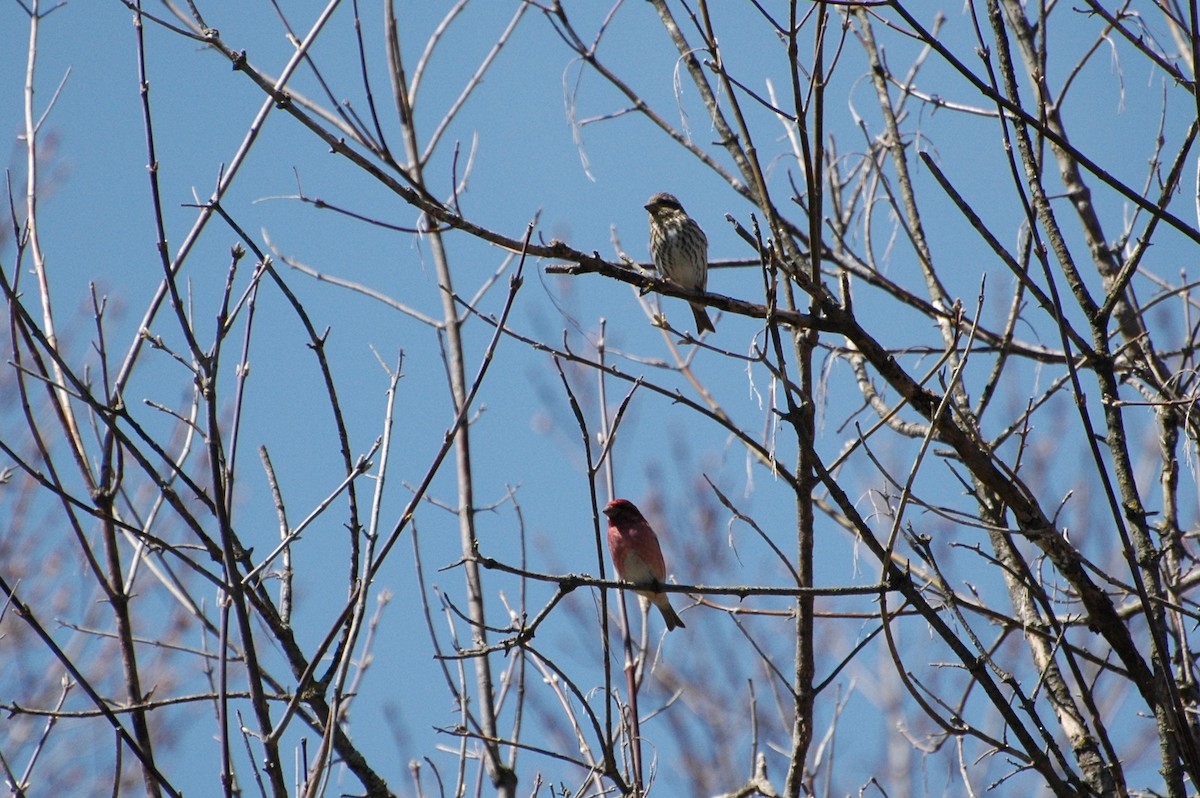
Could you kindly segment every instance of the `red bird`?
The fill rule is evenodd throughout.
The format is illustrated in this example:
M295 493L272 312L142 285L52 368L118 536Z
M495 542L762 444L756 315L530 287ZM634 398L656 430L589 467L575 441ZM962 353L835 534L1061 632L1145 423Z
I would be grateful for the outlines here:
M602 510L609 520L607 536L613 563L619 578L629 583L651 587L665 583L666 569L657 536L638 508L627 499L614 499ZM638 594L653 603L661 612L669 630L686 626L672 607L666 593L653 590L636 590Z

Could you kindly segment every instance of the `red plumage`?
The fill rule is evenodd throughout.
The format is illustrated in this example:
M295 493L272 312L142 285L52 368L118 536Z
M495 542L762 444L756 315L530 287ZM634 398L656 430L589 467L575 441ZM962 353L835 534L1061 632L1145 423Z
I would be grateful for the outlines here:
M614 566L620 579L635 585L644 585L651 588L665 583L666 569L658 538L649 524L636 506L626 499L614 499L603 510L609 521L607 537ZM651 589L636 591L656 606L662 614L669 630L686 626L673 609L666 593Z

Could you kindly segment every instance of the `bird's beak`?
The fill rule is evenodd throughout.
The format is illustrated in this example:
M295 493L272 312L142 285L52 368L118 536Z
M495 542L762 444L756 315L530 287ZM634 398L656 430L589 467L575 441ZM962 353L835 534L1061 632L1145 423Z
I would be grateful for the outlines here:
M611 508L610 508L605 507L602 511L603 514L607 517L611 518L612 511Z
M650 204L648 204L643 206L647 211L651 211L652 213L654 205Z

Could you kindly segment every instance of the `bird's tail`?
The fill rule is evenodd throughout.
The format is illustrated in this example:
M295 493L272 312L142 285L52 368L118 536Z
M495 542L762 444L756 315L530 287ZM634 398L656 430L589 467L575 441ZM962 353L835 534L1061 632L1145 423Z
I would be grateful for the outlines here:
M672 607L666 594L664 593L658 593L652 597L652 601L660 611L666 623L668 631L672 630L677 627L685 628L685 624Z
M694 315L697 335L707 332L715 332L715 328L703 305L695 304L691 304L691 308Z

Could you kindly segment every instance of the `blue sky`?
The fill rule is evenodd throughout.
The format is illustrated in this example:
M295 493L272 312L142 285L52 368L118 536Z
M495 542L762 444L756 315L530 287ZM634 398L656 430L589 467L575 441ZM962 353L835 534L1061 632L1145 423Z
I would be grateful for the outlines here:
M748 223L750 205L643 119L632 114L583 127L581 147L572 135L563 94L572 92L581 120L620 111L626 103L593 73L584 71L537 11L530 11L425 170L433 191L446 197L474 147L473 167L461 201L466 217L517 240L534 217L538 235L613 259L613 233L632 257L646 258L645 198L662 189L675 193L707 231L713 259L753 257L723 218L727 212ZM112 1L68 4L42 20L36 77L38 114L66 75L63 88L43 127L41 224L59 324L78 363L93 357L86 301L90 282L110 298L109 348L123 354L161 275L154 247L131 13ZM441 315L427 243L298 203L297 179L308 195L395 225L412 226L417 214L276 110L223 205L251 236L322 272L370 287L428 315ZM678 581L711 584L786 583L786 574L751 534L722 515L703 541L689 535L713 501L699 475L704 474L763 523L788 551L789 493L716 427L645 391L632 404L615 453L618 494L656 506L667 556L687 551L688 573L672 568ZM535 570L598 573L580 439L547 355L503 339L472 422L477 503L491 506L515 489ZM367 451L382 426L387 381L376 354L391 366L405 353L383 516L390 530L450 424L444 366L430 327L359 294L323 284L279 264L281 274L324 330L356 456ZM255 449L269 447L294 524L341 479L341 467L318 374L294 316L274 289L263 289L258 302L237 487L238 530L260 555L274 545L277 522ZM170 250L175 252L218 177L263 101L261 93L217 54L148 23L147 63ZM430 653L407 532L374 586L393 594L374 641L373 660L351 718L352 735L398 790L408 792L407 761L427 755L448 769L453 738L431 731L455 723L455 710ZM686 382L654 365L667 351L628 287L593 277L546 276L530 261L511 319L518 331L586 351L602 317L622 368L692 392ZM1084 69L1064 107L1074 124L1073 142L1105 156L1104 166L1140 186L1148 153L1122 149L1123 141L1144 142L1156 127L1164 87L1135 60L1118 93L1114 60L1101 54ZM1013 249L1022 219L998 157L996 121L910 104L913 146L933 154ZM728 166L686 75L680 104L672 87L678 58L648 4L630 2L617 11L598 54L674 125L684 112L692 137ZM984 271L990 290L981 318L996 327L1007 308L1009 278L919 168L928 231L950 292L973 310ZM470 5L433 56L417 103L418 129L427 137L514 12L515 3ZM318 521L296 547L298 635L312 647L346 598L344 504ZM847 163L861 157L880 125L859 45L850 39L831 82L829 124ZM782 47L744 3L714 3L725 58L735 71L787 91ZM268 4L216 4L205 10L207 22L262 70L275 74L293 52ZM9 168L17 186L23 178L21 87L28 25L20 7L2 5L0 127L9 137ZM695 371L740 423L761 431L772 421L766 374L702 351ZM590 593L578 590L537 640L592 687L600 656ZM184 269L198 328L208 337L236 234L213 220ZM342 4L312 54L337 97L366 109L353 44L352 6ZM685 672L713 673L707 640L735 641L727 616L700 608L684 614L689 629L664 640L662 656ZM191 796L217 793L210 714L165 754L166 769ZM454 517L428 505L417 515L426 574L461 605L461 575L440 569L460 557ZM831 524L823 523L816 579L820 585L871 584L878 572ZM153 352L144 356L126 399L179 406L191 384L182 367ZM842 722L861 726L869 743L844 755L870 764L888 744L870 679L875 657L846 678L861 690ZM448 237L458 292L469 297L502 265L507 253L457 234ZM859 403L847 367L829 363L829 392L821 409L823 455L832 460L846 435L838 428ZM890 345L937 343L937 334L859 286L858 307ZM780 124L747 102L760 151L782 206L789 172L799 178ZM379 7L362 5L370 68L390 143L401 150L388 102ZM447 3L399 3L401 38L410 71ZM510 505L479 515L481 549L494 557L514 556L518 526ZM985 107L965 83L932 58L918 81L946 98ZM762 294L757 271L719 270L709 280L713 291L755 300ZM758 326L728 315L718 321L715 345L745 355ZM861 459L846 466L846 487L869 515L877 474ZM665 723L646 731L664 758L664 796L684 765ZM942 39L965 59L973 56L969 19L953 7ZM908 249L880 262L888 276L920 292L920 280ZM1083 53L1095 31L1062 14L1061 52ZM1179 271L1189 252L1166 234L1153 257L1165 275ZM921 484L931 497L959 495L941 462L926 466ZM464 326L473 375L491 330L474 319ZM582 3L568 9L588 37L609 8ZM499 590L512 601L517 583L497 578L487 599L495 624L505 622ZM887 43L889 63L902 72L915 54L913 42L894 36ZM1031 368L1003 400L1017 405L1047 379ZM867 624L848 620L830 634L830 650L844 651ZM297 30L306 29L322 5L303 1L285 9ZM574 388L589 400L595 430L595 374L572 371ZM899 442L880 455L902 474L914 450ZM1056 346L1043 316L1017 336ZM447 467L430 497L453 503L453 471ZM523 790L548 763L522 753ZM1121 219L1122 204L1107 192L1095 198L1106 218ZM178 330L164 309L154 330L178 346ZM484 312L499 312L507 278L482 301ZM663 301L674 324L691 327L683 303ZM747 657L724 678L762 678ZM1046 497L1065 494L1068 478L1049 475ZM936 795L945 773L913 775ZM703 714L685 700L671 711L702 722ZM1182 124L1171 110L1165 135L1177 143ZM893 223L882 210L874 232L885 241ZM301 69L294 87L314 94L311 74ZM166 430L163 417L142 407L147 425ZM833 701L819 701L819 722L830 723ZM529 591L533 611L550 593L537 586ZM5 232L2 266L11 268L12 241ZM1002 586L984 584L980 590L1003 602ZM625 384L611 383L610 402L625 396ZM244 288L253 264L246 259L237 280ZM861 782L848 778L834 790L855 791ZM950 530L943 520L920 518L933 529ZM338 788L353 793L358 785L347 775ZM101 772L109 747L95 755Z

